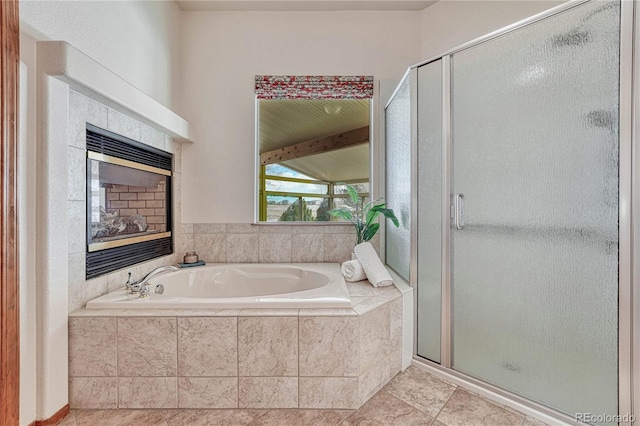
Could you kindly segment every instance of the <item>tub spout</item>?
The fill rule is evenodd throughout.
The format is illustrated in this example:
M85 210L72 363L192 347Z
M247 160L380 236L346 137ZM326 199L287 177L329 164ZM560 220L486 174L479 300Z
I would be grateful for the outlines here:
M141 279L132 283L127 282L127 286L131 291L133 293L139 293L141 298L149 298L150 292L148 281L154 276L160 273L168 271L177 271L180 269L178 267L171 265L165 265L157 268L151 271L147 274Z

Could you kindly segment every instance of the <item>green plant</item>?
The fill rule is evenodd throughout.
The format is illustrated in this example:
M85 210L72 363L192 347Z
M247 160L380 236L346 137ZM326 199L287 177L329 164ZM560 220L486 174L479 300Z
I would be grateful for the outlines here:
M321 203L316 212L316 219L314 220L318 221L327 222L331 220L331 217L329 213L329 198L324 198Z
M381 225L375 220L381 214L388 219L398 228L399 222L392 209L386 208L386 203L376 204L380 199L374 200L366 204L361 200L355 187L351 185L346 185L346 189L354 207L346 206L331 210L328 213L335 217L350 221L356 227L356 232L357 244L371 240L378 230Z
M282 214L278 220L281 221L309 221L313 220L312 210L308 208L305 200L300 199L293 202Z

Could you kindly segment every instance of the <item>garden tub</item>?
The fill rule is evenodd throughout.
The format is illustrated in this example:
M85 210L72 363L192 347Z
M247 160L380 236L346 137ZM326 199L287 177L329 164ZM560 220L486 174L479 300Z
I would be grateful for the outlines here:
M87 309L163 309L252 308L351 308L351 300L339 264L318 263L316 264L219 264L208 266L187 268L174 272L167 272L153 277L148 281L152 292L149 298L143 299L131 294L123 288L89 301L86 306Z

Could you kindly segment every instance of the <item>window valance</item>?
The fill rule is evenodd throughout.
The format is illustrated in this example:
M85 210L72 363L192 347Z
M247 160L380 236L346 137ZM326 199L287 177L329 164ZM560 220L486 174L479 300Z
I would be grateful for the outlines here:
M255 91L258 99L365 99L373 97L373 76L313 76L255 75Z

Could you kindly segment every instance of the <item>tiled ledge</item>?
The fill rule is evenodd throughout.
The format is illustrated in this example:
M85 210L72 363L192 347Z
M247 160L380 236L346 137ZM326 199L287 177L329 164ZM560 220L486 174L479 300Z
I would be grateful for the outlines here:
M70 406L76 408L357 408L402 369L403 306L401 293L396 287L374 288L365 281L348 285L355 304L352 309L280 309L172 310L79 310L69 317L69 333Z

